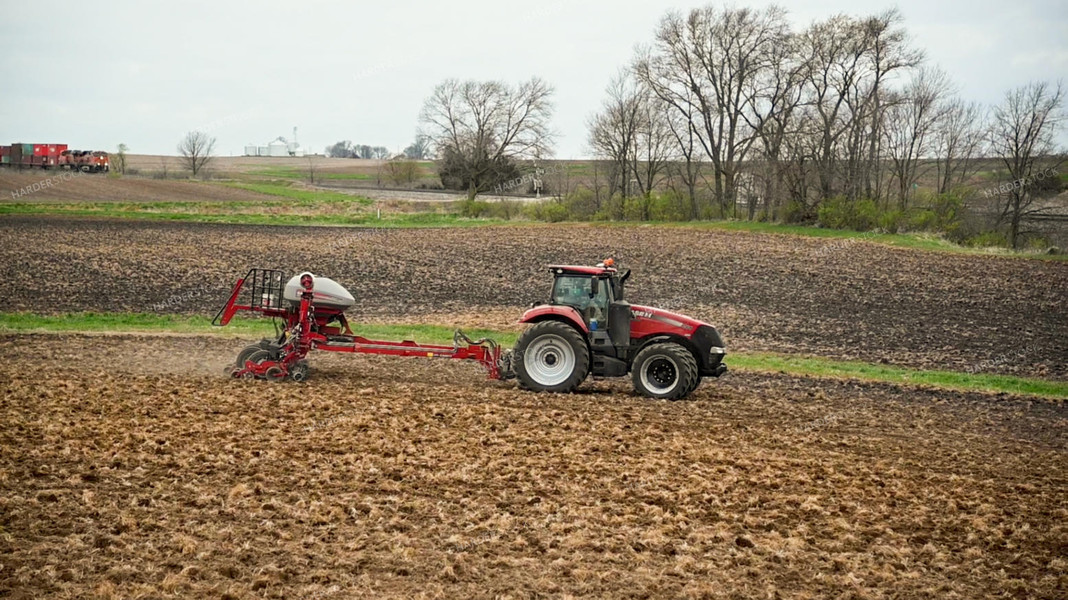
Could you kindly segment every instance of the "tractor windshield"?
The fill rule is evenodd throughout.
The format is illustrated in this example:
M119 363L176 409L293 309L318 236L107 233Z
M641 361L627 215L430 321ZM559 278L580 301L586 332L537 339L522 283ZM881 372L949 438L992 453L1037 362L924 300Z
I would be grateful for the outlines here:
M592 285L592 278L588 276L557 276L554 283L551 300L552 304L558 304L571 306L577 309L583 316L587 323L594 319L604 323L609 302L607 281L601 281L596 295L591 295Z

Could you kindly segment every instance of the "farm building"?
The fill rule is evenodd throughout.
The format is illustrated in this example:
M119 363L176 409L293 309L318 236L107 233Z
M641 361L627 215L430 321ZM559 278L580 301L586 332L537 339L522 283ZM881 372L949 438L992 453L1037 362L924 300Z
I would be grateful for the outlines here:
M280 136L271 141L265 145L260 145L250 144L245 146L245 156L293 157L299 157L304 156L304 151L297 141L296 128L294 128L292 140L288 140L284 137Z

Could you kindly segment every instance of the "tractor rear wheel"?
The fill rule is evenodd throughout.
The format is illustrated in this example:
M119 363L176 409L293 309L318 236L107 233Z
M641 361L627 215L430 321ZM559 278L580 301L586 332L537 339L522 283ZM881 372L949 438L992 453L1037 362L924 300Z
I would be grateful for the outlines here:
M650 398L676 400L683 398L693 391L699 383L699 370L694 356L684 347L676 343L665 342L652 344L641 350L634 359L632 370L632 380L637 391Z
M589 371L590 357L586 342L576 329L560 321L544 321L533 325L523 332L518 339L512 359L518 381L522 388L538 392L566 393L574 390L586 377Z

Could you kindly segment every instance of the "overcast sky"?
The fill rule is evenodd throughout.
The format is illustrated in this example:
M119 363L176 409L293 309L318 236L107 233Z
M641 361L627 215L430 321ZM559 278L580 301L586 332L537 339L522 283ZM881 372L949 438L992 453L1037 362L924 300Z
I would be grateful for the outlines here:
M84 2L43 5L22 0L0 0L0 143L25 142L69 143L74 148L113 150L122 141L135 153L175 154L177 141L188 131L201 128L217 138L219 155L240 154L247 143L265 144L277 136L290 137L296 125L300 143L319 153L330 143L343 139L400 150L414 138L420 106L436 84L447 78L498 79L513 83L537 75L555 86L556 155L562 159L586 156L586 120L598 107L610 77L631 59L636 45L649 42L658 19L669 9L685 10L707 2L641 0L513 2L483 0L347 2L312 0L281 2ZM952 76L964 97L989 104L998 102L1007 89L1035 80L1068 80L1068 3L1063 0L964 1L908 0L896 3L873 0L807 0L783 3L797 29L836 13L869 14L898 6L915 43ZM738 6L764 6L765 2L734 4Z

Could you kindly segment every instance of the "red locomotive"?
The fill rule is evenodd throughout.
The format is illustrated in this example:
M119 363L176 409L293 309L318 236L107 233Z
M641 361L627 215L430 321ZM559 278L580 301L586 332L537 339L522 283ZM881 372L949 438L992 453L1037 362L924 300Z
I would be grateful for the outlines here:
M68 168L74 170L78 170L89 173L109 172L110 168L109 156L107 152L101 151L65 150L60 156L60 164L61 168Z

